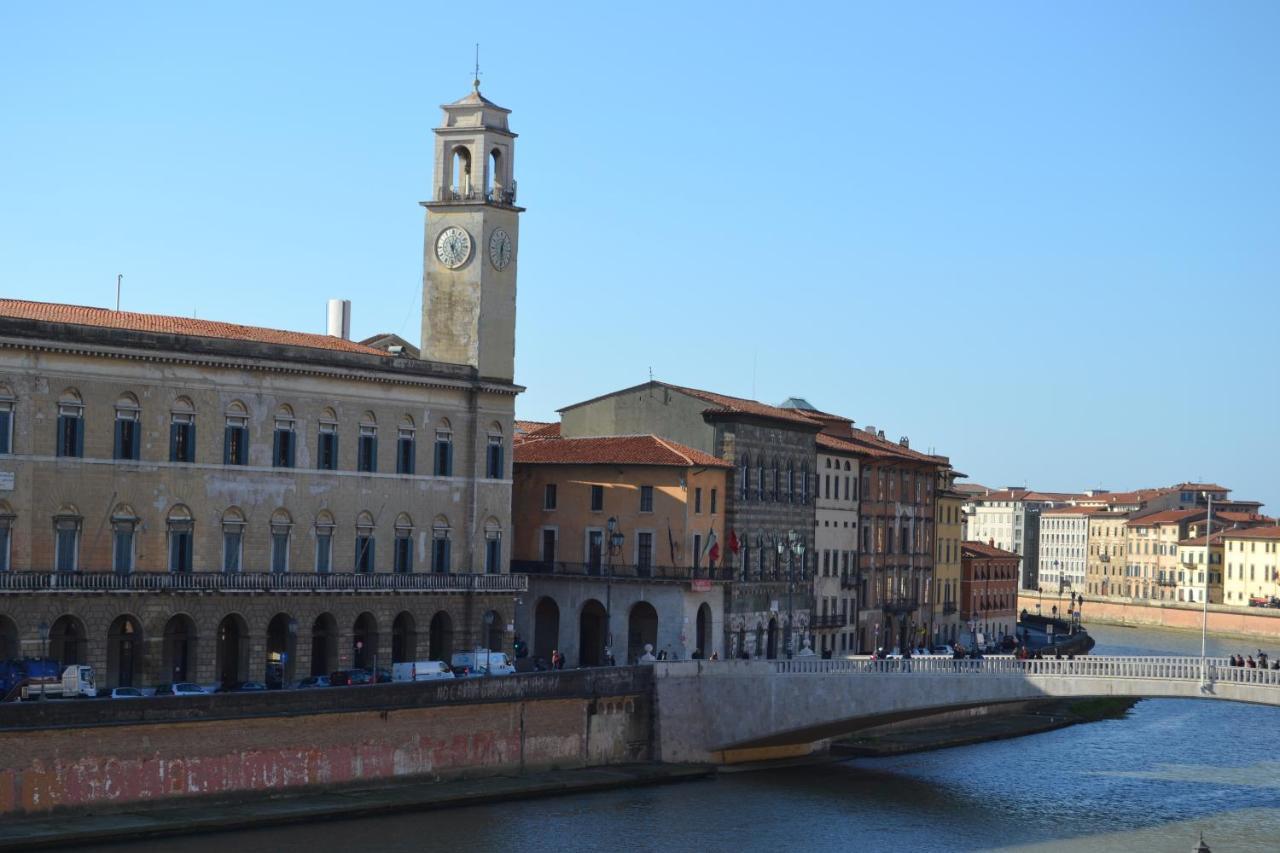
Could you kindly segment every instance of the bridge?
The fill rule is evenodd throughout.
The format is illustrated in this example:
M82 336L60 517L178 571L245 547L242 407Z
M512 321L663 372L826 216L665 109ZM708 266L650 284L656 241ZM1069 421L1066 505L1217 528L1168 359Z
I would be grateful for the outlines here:
M1203 667L1199 657L1116 657L1088 656L1070 660L1020 660L1004 657L975 660L932 658L893 660L801 658L787 661L684 661L655 663L656 757L665 762L728 762L735 756L772 747L798 747L884 724L958 710L1067 697L1195 698L1280 706L1280 671L1229 666L1227 658L1209 658Z

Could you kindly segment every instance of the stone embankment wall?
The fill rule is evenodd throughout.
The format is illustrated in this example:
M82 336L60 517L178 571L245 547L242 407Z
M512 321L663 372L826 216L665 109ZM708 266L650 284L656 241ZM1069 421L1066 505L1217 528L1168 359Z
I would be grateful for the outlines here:
M361 688L131 700L88 700L0 705L0 815L194 796L220 796L411 777L424 781L642 761L651 759L652 672L646 666Z
M1085 624L1094 623L1200 630L1202 619L1202 605L1176 602L1141 602L1123 598L1106 598L1088 597L1082 611ZM1208 630L1212 633L1264 638L1280 638L1280 609L1231 607L1210 604L1208 614ZM1042 604L1042 613L1048 614L1052 606L1061 604L1056 597L1029 595L1024 592L1019 598L1019 613L1023 608L1035 614L1037 604Z

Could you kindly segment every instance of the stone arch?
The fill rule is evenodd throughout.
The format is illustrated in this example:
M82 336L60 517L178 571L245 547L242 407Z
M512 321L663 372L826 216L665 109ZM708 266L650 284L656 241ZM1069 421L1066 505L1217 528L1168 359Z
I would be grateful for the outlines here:
M417 660L417 636L416 621L412 613L408 611L402 611L394 618L392 629L391 659L393 663L406 662L412 662Z
M145 645L141 622L130 614L122 614L112 622L107 635L107 669L103 686L107 687L126 686L136 686L143 682L146 670L144 657Z
M449 156L450 170L450 190L465 199L471 192L472 170L472 161L470 149L463 145L457 145L451 151Z
M433 615L429 627L429 644L428 653L431 659L449 663L453 652L454 634L452 618L446 610L440 610Z
M696 616L695 631L695 639L697 650L701 652L703 656L709 658L713 650L714 642L712 631L712 624L713 616L710 606L704 601L698 608Z
M215 666L217 679L224 688L249 679L251 638L247 622L241 614L233 612L225 615L220 622L215 636L216 646Z
M72 387L68 387L59 395L58 402L60 406L74 406L83 407L83 399L78 389Z
M631 607L628 616L627 652L626 663L635 663L644 652L644 645L652 645L655 653L659 650L658 641L658 631L659 623L657 611L648 601L638 601Z
M605 662L607 619L605 608L598 600L589 599L583 603L579 616L579 642L578 646L579 666L599 666Z
M311 675L327 675L338 669L339 653L339 627L336 619L330 612L322 612L313 621L311 631Z
M377 619L371 611L362 611L354 621L352 637L353 666L360 668L372 669L377 659L379 650L378 645L379 639Z
M492 651L503 651L506 624L501 614L496 610L489 610L482 616L482 621L484 633L485 647Z
M288 613L281 612L274 615L268 624L266 634L266 655L264 680L268 688L276 689L288 686L295 680L297 651L297 621Z
M47 657L59 663L60 668L71 665L88 663L88 645L87 630L83 621L77 615L65 614L56 619L49 628Z
M537 602L534 609L534 629L532 651L534 658L550 663L551 653L559 648L560 608L551 596L543 596Z
M187 613L176 613L166 621L163 629L162 654L160 680L176 682L192 680L196 677L197 669L198 634L195 621Z

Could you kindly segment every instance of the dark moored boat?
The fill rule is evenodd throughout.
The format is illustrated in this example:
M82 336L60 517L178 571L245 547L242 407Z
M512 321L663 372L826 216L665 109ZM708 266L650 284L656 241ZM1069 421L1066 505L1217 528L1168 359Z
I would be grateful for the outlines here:
M1044 655L1085 655L1097 644L1077 619L1068 620L1029 614L1024 610L1017 625L1017 641L1026 646L1029 652Z

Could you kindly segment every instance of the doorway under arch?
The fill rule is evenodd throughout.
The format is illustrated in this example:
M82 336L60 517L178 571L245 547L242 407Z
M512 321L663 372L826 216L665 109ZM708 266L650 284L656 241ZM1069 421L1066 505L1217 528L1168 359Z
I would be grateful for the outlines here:
M353 666L365 669L370 669L374 666L378 653L378 630L376 620L372 613L365 611L356 618L353 627L352 647L353 651Z
M87 638L85 626L79 618L68 614L58 618L49 629L48 657L59 662L61 668L71 665L87 663Z
M239 614L232 613L223 618L219 625L217 635L216 664L219 681L223 687L227 687L248 679L250 645L247 624Z
M583 604L579 621L579 666L599 666L605 662L606 631L606 610L599 601L592 599Z
M442 610L437 612L432 618L429 628L429 653L430 659L450 663L453 650L453 629L452 620L448 613Z
M534 621L533 654L535 659L540 659L550 664L552 651L559 649L559 633L560 613L558 605L552 598L543 596L535 605Z
M174 682L189 681L196 677L196 660L197 635L195 623L189 615L179 613L173 616L165 623L162 648L162 670L159 675L162 680L170 680Z
M278 689L293 683L296 673L296 656L297 622L287 613L277 613L268 624L267 635L265 673L264 682L269 689Z
M416 661L417 653L417 643L416 622L412 614L407 611L402 611L393 620L391 654L393 663Z
M21 644L16 623L7 616L0 614L0 661L25 657L21 652Z
M325 612L316 617L312 626L311 643L311 675L328 675L338 667L338 626L336 620L332 614Z
M628 636L626 662L633 665L644 653L646 645L650 645L655 655L658 650L657 638L658 634L658 617L656 609L649 602L640 601L631 607L628 617Z
M704 658L709 658L713 651L712 626L712 612L708 604L704 602L698 609L696 619L696 630L695 634L697 647Z
M144 647L141 625L135 617L126 614L118 617L114 620L108 632L107 659L106 687L129 686L136 686L141 680L144 670L142 658Z
M501 615L495 610L490 610L485 613L482 621L484 626L486 648L492 651L502 651L505 631L505 623Z

